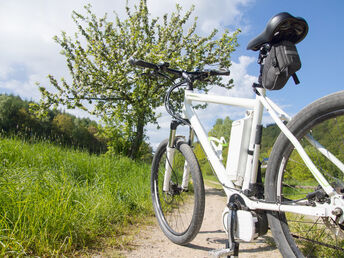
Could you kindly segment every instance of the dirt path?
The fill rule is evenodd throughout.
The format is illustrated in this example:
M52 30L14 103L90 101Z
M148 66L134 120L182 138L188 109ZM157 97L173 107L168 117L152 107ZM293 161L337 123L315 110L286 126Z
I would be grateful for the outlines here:
M209 251L216 249L224 248L226 236L222 226L222 212L227 200L221 191L214 188L206 188L206 204L204 220L200 232L192 242L185 246L175 245L166 238L160 229L156 222L153 226L149 226L141 230L134 239L134 250L120 252L125 257L140 257L144 258L157 257L161 258L178 257L213 257L209 255ZM272 242L272 238L268 236L264 236L263 238L259 238L253 243L241 243L239 257L281 257L279 251L274 247L266 243L267 241Z

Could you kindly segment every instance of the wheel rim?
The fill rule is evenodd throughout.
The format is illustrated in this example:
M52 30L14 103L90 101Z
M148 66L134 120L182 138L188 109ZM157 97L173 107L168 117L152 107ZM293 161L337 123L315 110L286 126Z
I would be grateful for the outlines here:
M175 150L175 157L173 161L169 161L170 166L172 166L172 174L170 184L170 191L166 193L163 190L163 181L165 173L165 166L167 157L166 155L166 151L163 153L158 166L158 172L154 181L155 195L157 207L156 207L157 215L168 230L175 235L184 235L191 225L193 217L193 212L195 208L195 199L192 178L190 172L188 183L188 188L184 190L181 189L184 167L185 159L179 150Z
M308 216L289 213L281 213L279 218L286 223L282 223L282 227L291 245L296 245L305 257L342 257L344 250L344 236L343 225L339 225L331 219ZM312 121L306 129L302 131L298 137L305 150L314 163L336 190L338 193L343 194L344 190L344 173L331 163L313 146L308 142L305 136L308 133L328 150L344 163L344 111L340 110L318 118L316 121ZM298 204L311 205L313 201L325 202L329 199L315 180L298 154L296 150L290 149L282 160L280 167L279 176L277 184L277 199L282 203L288 203L299 200ZM312 198L305 197L312 192Z

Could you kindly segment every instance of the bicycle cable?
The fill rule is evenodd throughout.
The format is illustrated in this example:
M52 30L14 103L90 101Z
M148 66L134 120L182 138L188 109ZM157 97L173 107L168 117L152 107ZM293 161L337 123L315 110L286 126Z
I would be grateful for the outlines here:
M176 114L171 106L170 101L170 96L173 91L179 87L181 87L187 82L184 80L176 84L173 82L174 86L170 87L165 96L164 101L166 111L175 119L179 122L185 125L191 126L190 122L188 120L184 119L178 114Z
M175 82L171 77L164 73L158 70L156 70L152 73L147 74L145 73L144 75L152 76L154 75L158 75L163 77L170 81L171 81L172 85L167 91L164 98L164 105L167 112L167 113L175 119L182 124L190 126L192 125L187 121L189 120L184 119L173 111L173 108L170 103L170 96L173 91L177 88L183 86L183 85L188 82L185 80L179 81L181 82L175 83Z

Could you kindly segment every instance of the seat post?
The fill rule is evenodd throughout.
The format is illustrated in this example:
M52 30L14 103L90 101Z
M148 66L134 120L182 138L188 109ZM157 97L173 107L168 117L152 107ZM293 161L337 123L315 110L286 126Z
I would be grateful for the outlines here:
M253 86L254 88L261 87L262 87L262 75L264 63L264 60L267 56L271 48L271 45L267 43L260 48L258 59L257 62L260 66L260 71L258 79L258 84L254 83Z

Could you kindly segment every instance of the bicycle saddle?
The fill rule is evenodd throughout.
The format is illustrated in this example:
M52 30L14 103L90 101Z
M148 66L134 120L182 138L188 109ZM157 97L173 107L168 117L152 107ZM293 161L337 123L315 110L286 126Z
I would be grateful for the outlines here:
M271 43L273 44L285 40L291 41L295 44L303 40L308 32L308 24L303 18L299 17L295 17L290 14L286 12L282 12L272 17L268 22L263 32L249 42L246 49L255 51L259 50L263 44L267 43Z

